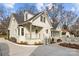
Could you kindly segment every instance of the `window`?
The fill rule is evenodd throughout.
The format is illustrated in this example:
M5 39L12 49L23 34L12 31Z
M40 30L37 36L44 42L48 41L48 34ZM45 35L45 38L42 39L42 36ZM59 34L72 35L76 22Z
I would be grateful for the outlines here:
M52 30L51 33L51 37L53 33L53 32Z
M41 22L44 22L45 24L45 17L43 16L41 16Z
M24 33L24 28L21 28L21 34L23 37Z
M38 33L38 30L36 30L36 33Z
M45 16L43 21L44 21L45 24Z
M20 35L20 28L18 28L18 35Z
M62 32L62 35L66 35L66 32Z
M41 22L42 20L42 15L41 17Z
M46 33L48 33L48 29L47 28Z

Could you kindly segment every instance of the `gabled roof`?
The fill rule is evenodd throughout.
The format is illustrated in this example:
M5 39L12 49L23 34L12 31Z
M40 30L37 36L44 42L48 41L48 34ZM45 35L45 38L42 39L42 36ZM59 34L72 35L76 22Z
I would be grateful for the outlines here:
M41 13L41 12L34 15L33 13L29 12L27 13L29 13L35 16L33 16L33 17L25 21L24 20L24 14L22 13L20 14L12 13L12 17L13 15L16 20L18 24L24 23L28 21L30 21L35 18L35 17Z
M25 21L24 20L24 14L23 13L21 14L17 14L13 13L12 15L14 16L18 24L21 25L25 24L30 21L32 21L32 22L42 15L44 14L44 12L40 12L34 15L34 16L29 19ZM50 21L48 19L49 24L51 25ZM29 12L28 11L28 13L29 13Z
M24 12L19 13L21 14L12 13L12 14L15 18L18 24L20 24L24 22L25 22L24 19ZM29 11L24 11L26 12L30 13L28 14L36 15L34 14L33 13Z
M39 16L43 14L43 12L40 12L38 13L31 18L27 20L20 24L24 24L27 23L27 22L32 20L33 21L39 17Z
M33 21L38 18L38 17L44 13L45 12L40 12L38 13L31 18L30 17L29 21L33 20Z
M17 14L13 13L12 15L14 16L18 24L22 23L23 21L24 23L24 15L22 14L18 15L20 14Z
M31 11L27 11L29 10L25 11L26 12L30 14L34 15L36 14Z
M59 23L55 23L57 24L52 24L53 29L56 29Z

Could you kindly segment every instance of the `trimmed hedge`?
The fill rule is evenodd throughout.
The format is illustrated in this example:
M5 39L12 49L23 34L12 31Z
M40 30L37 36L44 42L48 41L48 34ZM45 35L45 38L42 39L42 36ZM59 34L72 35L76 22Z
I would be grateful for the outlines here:
M28 43L29 42L24 42L20 41L22 42L17 44L27 45Z
M41 42L35 42L34 45L43 45L43 43Z

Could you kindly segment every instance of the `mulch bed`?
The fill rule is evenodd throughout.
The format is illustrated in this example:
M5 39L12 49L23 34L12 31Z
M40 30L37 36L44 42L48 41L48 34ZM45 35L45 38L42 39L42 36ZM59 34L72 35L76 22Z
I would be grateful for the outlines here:
M79 49L79 45L77 44L65 43L61 43L58 45L65 47L77 49Z

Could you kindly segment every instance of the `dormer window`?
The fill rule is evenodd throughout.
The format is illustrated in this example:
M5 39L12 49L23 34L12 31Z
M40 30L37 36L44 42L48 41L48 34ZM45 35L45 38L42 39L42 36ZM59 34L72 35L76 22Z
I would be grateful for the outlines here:
M43 21L44 21L45 24L45 16Z
M41 22L44 22L45 24L45 17L43 16L41 16Z

